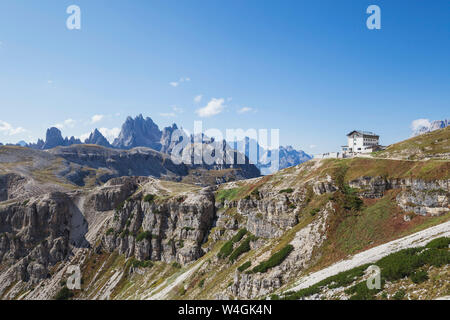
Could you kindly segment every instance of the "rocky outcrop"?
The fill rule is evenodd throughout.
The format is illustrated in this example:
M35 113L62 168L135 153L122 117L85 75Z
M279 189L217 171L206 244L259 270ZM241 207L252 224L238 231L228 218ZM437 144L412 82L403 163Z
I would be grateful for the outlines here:
M449 205L450 189L450 180L441 180L427 181L416 179L388 179L381 177L362 177L348 183L351 187L359 189L362 196L366 198L381 198L387 190L396 189L401 190L396 199L398 204L404 211L422 215L440 215L450 211Z
M147 147L159 151L161 150L161 144L160 142L162 133L152 119L148 117L144 119L142 114L134 118L128 117L123 125L120 133L118 139L117 137L113 143L113 146L120 149L130 149L136 147Z
M167 154L171 154L172 151L175 146L179 141L172 141L172 135L178 128L175 122L172 126L164 128L162 132L161 139L161 149L160 151Z
M95 129L90 135L88 139L85 140L85 144L93 144L98 145L109 148L111 147L110 143L108 141L101 133L98 129Z
M48 276L50 267L63 260L69 255L70 251L72 213L70 209L71 201L67 195L62 193L52 193L24 204L15 204L0 208L0 264L10 266L10 271L0 277L0 293L9 282L5 280L36 283ZM7 279L3 278L7 275Z
M67 138L63 138L61 132L58 128L52 127L47 130L45 143L43 144L42 149L50 149L61 146L68 146L76 144L81 144L81 140L74 138L76 137Z
M318 219L309 224L295 234L294 238L290 243L294 249L284 261L279 265L264 273L249 274L236 272L234 278L233 284L229 287L227 291L234 296L240 299L252 299L271 294L314 263L313 256L314 250L319 249L326 239L326 231L328 215L334 211L331 201L318 214ZM267 255L263 257L259 257L257 261L252 263L252 266L256 266L260 260L266 259L271 256ZM317 255L315 259L320 258Z
M214 198L213 189L207 188L198 193L192 193L162 201L146 201L145 197L130 199L118 208L107 232L102 241L106 249L111 252L115 250L128 257L134 256L138 260L148 260L170 262L176 262L184 264L194 261L203 255L201 244L205 241L214 220Z
M0 201L4 201L8 200L13 199L22 195L24 191L24 186L27 182L26 178L14 173L4 175L0 175Z

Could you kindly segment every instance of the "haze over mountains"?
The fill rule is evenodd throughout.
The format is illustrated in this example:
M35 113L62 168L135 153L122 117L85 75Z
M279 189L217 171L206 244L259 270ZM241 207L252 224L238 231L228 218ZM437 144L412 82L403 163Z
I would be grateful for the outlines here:
M18 145L38 150L46 150L58 147L65 147L73 145L86 144L98 145L104 147L125 150L129 150L138 147L146 147L169 155L176 143L172 141L172 133L179 128L176 124L160 130L158 125L149 117L144 118L142 114L134 118L128 117L122 126L119 136L111 143L107 140L99 130L96 128L84 142L75 137L63 137L61 131L55 127L47 129L45 140L40 139L35 143L27 143L23 141ZM296 150L291 146L279 148L279 169L283 169L288 167L297 165L313 158L301 150ZM272 152L260 148L260 152L261 156L256 159L251 159L254 164L260 169L266 169L271 166L266 164ZM205 144L215 140L203 138ZM246 145L246 154L248 157L248 145ZM194 137L186 137L193 142ZM266 173L272 173L271 171L263 170Z

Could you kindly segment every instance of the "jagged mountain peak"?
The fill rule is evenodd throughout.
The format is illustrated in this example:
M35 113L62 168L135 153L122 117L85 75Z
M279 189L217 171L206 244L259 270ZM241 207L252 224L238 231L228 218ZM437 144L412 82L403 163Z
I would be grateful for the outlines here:
M106 147L111 147L111 145L108 141L98 129L96 128L90 135L88 139L85 140L85 144L94 144Z
M120 133L118 139L117 137L113 143L114 147L122 149L129 149L140 146L143 147L148 147L154 149L158 151L161 149L161 145L160 141L161 139L162 133L157 124L154 123L152 119L148 117L144 119L145 118L141 114L134 118L128 117L123 125Z

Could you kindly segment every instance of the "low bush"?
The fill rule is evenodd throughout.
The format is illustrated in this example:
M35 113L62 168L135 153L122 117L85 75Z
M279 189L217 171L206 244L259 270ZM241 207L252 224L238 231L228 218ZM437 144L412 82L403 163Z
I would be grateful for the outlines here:
M245 271L247 269L251 266L251 262L249 261L246 262L239 267L238 266L238 271L241 272Z
M381 290L375 289L369 289L367 285L366 281L362 281L353 286L346 290L345 289L345 293L351 295L349 299L352 300L374 300L376 294Z
M177 262L175 262L172 264L172 268L173 267L177 269L181 269L182 266Z
M449 248L450 242L450 237L442 237L433 240L426 245L426 248L435 249L440 249Z
M202 279L199 283L198 287L199 285L199 288L203 288L204 287L205 279Z
M251 273L259 273L257 272L263 273L272 268L282 263L293 250L293 246L292 245L288 245L276 253L272 255L269 259L260 263L259 265L252 269Z
M320 209L319 208L315 208L310 210L310 214L311 216L315 216L319 211L320 213Z
M411 276L411 281L417 284L421 283L428 280L429 279L427 271L423 270L421 270L414 272Z
M399 290L394 294L392 298L395 300L401 300L405 297L406 293L405 290L401 289Z
M292 188L288 188L286 189L280 190L279 194L280 192L280 194L285 193L293 193L294 190Z
M238 242L247 234L247 230L245 229L240 229L236 235L234 236L233 237L231 240L233 243L237 243Z
M218 257L221 259L228 257L232 252L233 250L233 242L230 240L229 240L222 246L218 254Z
M149 231L144 231L146 232L142 232L137 235L136 240L138 242L140 242L144 240L145 239L147 239L149 242L152 238L152 233Z
M131 266L135 268L149 268L153 266L153 262L149 260L142 261L136 260L138 259L133 259L131 263Z
M145 202L152 203L154 200L155 199L155 195L151 194L148 194L144 196L143 201Z
M231 263L238 259L239 256L251 250L250 244L251 240L251 237L247 237L231 254L229 259Z
M113 228L109 228L106 233L107 236L111 235L115 233L115 229Z
M68 300L74 296L74 293L65 286L55 295L54 300Z

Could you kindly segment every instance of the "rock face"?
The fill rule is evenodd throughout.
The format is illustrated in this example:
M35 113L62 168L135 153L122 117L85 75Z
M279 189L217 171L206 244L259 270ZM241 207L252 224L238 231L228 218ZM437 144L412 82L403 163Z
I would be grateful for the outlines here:
M395 189L400 189L402 190L397 197L397 203L405 212L412 212L419 215L440 215L449 212L450 180L437 180L429 182L416 179L388 179L381 177L363 177L352 181L348 184L353 188L357 188L361 190L360 194L366 198L381 198L386 190Z
M76 144L81 144L80 140L73 137L69 138L63 138L61 132L58 128L52 127L47 130L45 143L42 147L42 149L50 149L61 146L68 146Z
M47 277L50 267L65 259L69 253L69 244L71 233L71 225L72 213L70 209L70 198L64 193L53 193L32 201L27 204L14 204L0 209L0 263L10 265L10 270L7 274L10 280L30 282L32 284ZM4 290L5 280L0 276L0 291Z
M13 199L19 196L23 193L23 186L27 183L27 179L17 174L10 173L5 175L0 175L0 201L4 201L8 200Z
M212 188L207 188L198 193L178 197L162 202L146 202L144 198L131 199L127 201L116 212L107 235L103 239L104 246L111 252L117 250L128 257L132 256L141 261L147 260L162 261L170 263L175 261L183 265L197 259L203 255L201 245L205 239L212 225L214 218L214 196Z
M85 140L85 144L93 144L98 145L109 148L111 146L107 139L97 130L99 129L95 129L90 135L88 139Z
M113 142L113 146L120 149L130 149L136 147L147 147L159 151L161 150L161 144L160 142L162 134L157 125L148 117L144 119L142 115L140 115L134 119L130 117L128 117L123 125L120 133L118 138Z
M104 183L111 178L125 176L142 176L165 177L175 179L186 175L189 173L188 169L184 164L176 165L166 155L147 148L136 148L132 150L117 150L99 147L83 145L74 146L54 149L50 150L52 154L79 165L102 170L103 174L100 178Z
M170 154L175 146L175 142L172 142L172 135L175 130L179 130L176 124L173 124L172 126L164 128L162 132L161 139L161 152L168 154Z
M327 220L330 213L334 210L332 204L328 203L325 208L318 213L319 218L296 233L290 244L293 246L293 250L287 258L279 265L264 273L248 274L235 272L233 284L226 290L231 294L242 299L252 299L273 293L277 289L283 284L303 270L309 267L312 263L313 251L321 246L326 239L326 234Z

